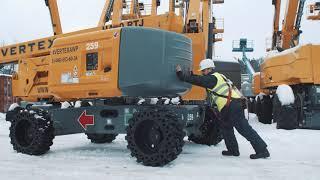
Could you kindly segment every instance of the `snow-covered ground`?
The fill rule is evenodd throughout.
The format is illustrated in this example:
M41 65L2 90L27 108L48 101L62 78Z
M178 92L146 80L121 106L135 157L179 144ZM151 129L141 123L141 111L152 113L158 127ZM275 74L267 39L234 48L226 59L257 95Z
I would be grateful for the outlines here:
M91 144L83 134L56 137L50 151L46 154L42 156L30 156L16 153L12 149L8 135L10 123L4 121L4 115L0 113L0 180L9 180L13 179L20 180L46 180L53 179L57 180L86 179L94 180L99 179L140 179L150 179L155 180L172 179L186 180L190 179L201 180L225 179L236 180L265 179L316 180L320 180L320 131L306 130L296 130L288 131L276 129L275 125L264 125L257 122L255 115L250 114L250 122L265 140L268 144L271 155L271 158L262 160L250 160L249 157L253 150L248 142L238 134L237 135L240 147L240 157L223 157L220 152L225 149L224 142L215 147L202 146L187 142L181 155L175 161L164 167L160 168L145 167L140 164L136 163L135 159L130 157L130 153L126 148L126 142L123 135L119 136L114 143L101 145Z

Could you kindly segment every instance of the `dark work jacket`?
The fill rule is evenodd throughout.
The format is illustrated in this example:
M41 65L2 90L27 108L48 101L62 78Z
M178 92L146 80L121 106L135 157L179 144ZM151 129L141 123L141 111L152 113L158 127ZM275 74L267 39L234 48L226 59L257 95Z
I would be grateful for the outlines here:
M212 72L207 75L195 75L191 72L184 72L180 71L176 73L178 77L181 81L187 82L191 84L205 88L213 89L216 85L217 81L217 78L211 74L213 74L213 72ZM223 108L221 112L221 117L223 120L224 121L222 125L226 127L231 127L233 126L233 122L229 122L230 118L228 118L228 112L229 108Z
M205 88L212 89L216 86L217 80L217 78L210 73L207 75L196 75L191 72L184 72L180 71L176 73L178 74L177 75L180 80L183 81L187 82L191 84Z

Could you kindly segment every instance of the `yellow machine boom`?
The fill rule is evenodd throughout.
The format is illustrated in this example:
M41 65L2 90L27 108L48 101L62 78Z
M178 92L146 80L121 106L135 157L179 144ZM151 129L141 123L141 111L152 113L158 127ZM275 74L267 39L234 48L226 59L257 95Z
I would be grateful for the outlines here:
M260 121L266 123L271 123L272 119L278 122L277 128L292 129L299 127L316 129L320 128L320 118L319 109L320 103L319 99L320 87L320 45L316 45L310 44L298 46L300 32L300 23L302 19L302 14L305 0L289 0L287 6L285 14L285 19L282 26L282 31L278 31L280 8L281 4L279 0L275 2L274 34L272 51L265 58L260 67L260 73L255 74L253 82L253 91L256 95L262 93L266 94L263 98L257 97L256 107L258 116ZM290 87L292 90L294 99L289 102L280 102L280 100L286 99L291 92ZM284 87L287 87L286 92L281 92ZM271 99L269 95L274 95Z
M112 142L118 134L126 134L126 138L131 155L144 165L149 166L163 166L176 159L182 151L185 135L189 136L189 140L199 144L216 145L223 139L217 121L218 119L212 108L205 103L206 92L201 88L192 88L191 84L179 80L176 74L176 68L178 64L185 70L193 70L198 73L198 65L201 60L212 55L212 49L215 31L211 15L212 0L169 0L169 12L162 14L158 14L159 0L151 0L151 6L135 0L131 1L119 0L107 0L97 27L70 33L62 33L56 0L47 0L52 22L53 36L38 40L7 46L0 49L0 63L15 63L19 66L18 71L12 74L13 95L26 101L9 110L6 115L6 120L11 122L10 133L11 143L17 152L33 155L42 155L50 149L54 136L81 133L85 133L92 143L101 143ZM220 62L224 65L225 71L229 71L239 77L240 71L237 63Z
M1 48L0 59L0 63L6 63L15 62L19 64L19 72L14 75L14 85L13 94L26 100L35 101L42 99L52 99L56 101L60 101L81 98L90 98L120 96L119 90L115 89L98 93L92 93L99 96L91 96L89 92L86 79L79 79L81 86L72 85L68 85L56 87L57 79L52 79L50 74L55 73L64 73L60 71L63 67L53 65L58 61L65 61L72 62L69 67L73 68L77 65L80 74L86 73L83 69L83 65L75 63L84 61L85 55L85 48L95 43L100 45L98 50L102 52L101 58L109 57L107 58L117 59L117 52L105 46L113 46L114 41L108 45L107 40L101 35L104 30L106 34L112 35L117 28L133 26L154 28L173 32L183 34L192 40L193 53L194 72L198 73L197 71L199 62L206 57L206 52L211 51L212 46L207 46L213 43L214 39L210 38L215 32L213 28L209 30L209 24L212 23L211 7L214 2L210 0L181 1L179 5L173 0L169 2L169 12L162 14L157 14L157 9L160 4L158 0L152 0L151 5L151 11L148 15L142 12L144 7L137 1L131 1L129 13L124 13L124 10L127 6L127 2L123 1L106 0L105 7L104 7L97 27L80 31L63 34L56 0L46 0L46 4L49 8L51 17L54 36L46 38L4 47ZM187 100L204 100L206 96L205 91L198 87L193 87L189 93L183 97ZM102 73L104 69L100 68L96 74ZM57 93L59 88L67 93ZM70 51L70 49L77 47L77 51ZM109 79L108 77L98 77L98 79ZM111 62L101 62L105 66ZM67 52L61 53L55 53L60 50ZM176 14L176 10L179 10L179 15ZM60 48L61 44L67 44ZM110 78L116 81L116 77ZM83 91L78 93L79 88Z

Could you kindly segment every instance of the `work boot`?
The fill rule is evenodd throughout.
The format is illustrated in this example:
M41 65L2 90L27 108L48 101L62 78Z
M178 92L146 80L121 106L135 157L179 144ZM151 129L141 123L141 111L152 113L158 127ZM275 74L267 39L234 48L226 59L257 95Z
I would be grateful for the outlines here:
M234 152L232 151L224 150L223 152L222 150L222 155L225 156L239 156L240 155L239 151Z
M268 150L266 148L264 151L256 153L257 154L252 154L250 155L250 159L257 159L266 158L270 157L270 154Z

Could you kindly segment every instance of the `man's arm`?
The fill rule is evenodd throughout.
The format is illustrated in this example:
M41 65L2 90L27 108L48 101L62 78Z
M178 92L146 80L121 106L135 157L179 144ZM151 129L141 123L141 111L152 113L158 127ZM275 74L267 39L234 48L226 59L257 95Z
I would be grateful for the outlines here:
M215 76L209 75L204 76L196 75L192 74L191 72L189 73L184 73L181 71L177 71L177 75L180 80L183 81L188 82L188 83L202 87L211 89L215 87L217 82L217 78Z

